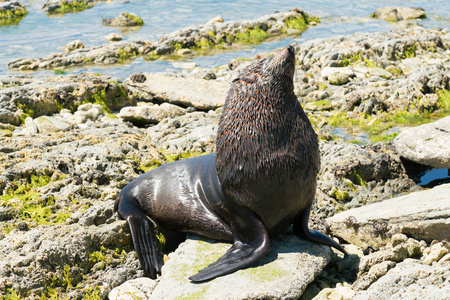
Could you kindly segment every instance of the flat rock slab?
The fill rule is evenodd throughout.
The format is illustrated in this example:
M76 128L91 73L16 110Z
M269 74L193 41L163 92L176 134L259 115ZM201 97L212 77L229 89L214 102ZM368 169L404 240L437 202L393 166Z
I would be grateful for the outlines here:
M431 166L437 168L450 168L450 116L448 116L435 122L408 129L399 134L394 141L395 148L401 156L418 163Z
M192 106L200 110L214 110L224 105L226 96L230 86L228 82L190 78L174 77L165 75L157 74L144 73L146 80L142 83L133 83L128 79L125 81L137 89L150 94L159 100L165 101L174 104L180 105L186 107Z
M188 277L195 274L224 254L231 244L208 241L192 238L181 244L163 267L159 282L148 299L297 299L303 292L308 284L320 273L330 260L330 247L313 244L300 239L291 234L280 237L272 240L270 252L255 267L242 270L207 282L194 284L189 281Z
M385 245L390 241L387 237L395 233L401 233L430 242L433 240L444 240L450 236L450 184L445 184L432 189L414 193L353 209L338 214L327 220L333 235L337 236L350 243L363 247L377 247Z

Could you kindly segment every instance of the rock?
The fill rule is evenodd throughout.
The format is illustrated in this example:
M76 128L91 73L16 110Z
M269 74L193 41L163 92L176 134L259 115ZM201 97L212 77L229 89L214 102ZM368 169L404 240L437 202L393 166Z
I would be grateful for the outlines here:
M354 72L351 68L347 67L327 67L329 66L322 68L320 75L325 79L329 79L329 76L337 73L344 74L350 77L354 76Z
M108 41L113 42L120 41L124 38L123 37L115 33L111 33L109 34L105 37Z
M445 299L450 293L450 264L439 266L435 268L421 263L414 260L407 260L398 264L394 268L390 269L386 275L380 278L365 291L358 292L353 299L355 300L370 299Z
M387 260L375 265L371 267L366 275L360 278L356 281L353 284L353 288L356 290L364 290L366 289L373 283L381 277L385 275L388 271L394 267L397 264L389 260Z
M217 23L223 23L224 21L224 20L221 16L217 16L213 18L206 23L206 25L213 25Z
M449 149L450 141L450 116L449 116L435 122L419 126L402 131L394 140L394 144L398 153L402 156L417 163L425 165L429 165L436 168L450 168L450 153Z
M333 73L328 76L328 80L331 84L336 85L343 85L349 82L349 77L347 74L337 73Z
M450 225L448 217L450 213L450 184L444 184L425 191L417 192L391 199L342 212L334 216L327 220L329 224L331 232L336 236L346 241L364 248L368 246L378 247L384 245L389 242L388 236L394 233L400 233L430 242L433 240L443 240L450 236ZM347 221L353 219L351 223Z
M383 20L390 22L397 22L402 20L421 19L427 18L423 9L419 8L404 7L396 6L394 7L385 7L377 9L370 17Z
M115 288L109 293L108 298L111 300L126 300L145 299L149 299L153 290L157 284L156 280L152 280L149 278L144 277L130 280Z
M387 71L382 68L376 67L372 68L368 68L368 73L372 76L376 76L381 77L386 79L390 79L392 76L392 74L391 73Z
M146 76L142 73L134 73L131 77L130 75L130 80L134 83L142 83L146 81Z
M147 93L159 100L186 107L191 106L195 107L196 109L205 110L216 109L224 105L225 100L229 87L229 83L215 80L208 80L193 78L185 78L168 76L156 74L145 73L146 80L143 84L134 83L128 79L125 81L142 94Z
M270 251L256 266L238 271L232 274L224 276L203 284L194 284L189 281L188 277L215 260L223 254L231 246L229 244L193 239L189 239L180 245L176 251L170 255L168 262L163 266L162 273L158 284L149 299L174 299L178 297L186 297L195 295L195 299L278 299L282 298L289 299L296 299L302 294L306 287L323 269L330 259L330 248L303 241L292 235L286 235L272 240Z
M85 48L84 44L80 41L82 40L76 40L69 43L62 48L63 51L67 53L73 51L77 49L80 49Z
M68 129L70 126L69 124L65 122L58 118L49 116L42 116L33 120L37 127L39 132L42 133L61 131Z
M314 101L312 102L308 102L302 106L306 110L315 111L328 110L332 109L332 107L331 102L327 101Z
M337 208L346 209L380 201L390 198L408 190L416 184L408 176L399 157L392 146L386 144L364 145L365 146L336 141L326 142L322 140L319 144L321 153L321 168L319 172L318 193L313 208L317 214L323 217L330 217L335 214Z
M177 51L177 55L180 56L191 55L192 53L193 52L189 49L181 49Z
M37 134L38 132L38 128L35 123L31 117L27 117L25 120L25 129L32 135Z
M120 27L122 27L143 26L144 24L143 20L141 18L134 14L130 13L121 13L120 15L115 18L104 18L103 21L103 25L109 26Z
M0 122L5 122L20 125L20 118L31 116L35 118L41 116L49 116L58 113L61 109L68 108L72 109L80 105L85 101L100 102L109 110L117 110L123 107L136 104L137 95L133 94L129 92L127 86L122 84L119 80L108 76L88 74L80 74L76 75L59 76L35 79L32 77L20 78L22 77L15 77L17 80L14 86L0 89ZM2 76L0 76L0 83L2 80Z
M147 129L147 135L155 146L162 149L165 153L174 155L189 152L194 153L215 152L215 141L220 114L213 112L208 113L200 112L193 112L171 119L165 119L156 125Z
M1 1L0 4L0 25L5 25L16 24L17 20L21 19L28 14L27 9L20 2L16 1Z
M178 106L168 103L164 103L160 105L145 106L131 107L125 107L120 110L119 116L125 120L133 123L146 124L156 124L166 118L175 118L173 117L184 115L186 111Z
M76 0L46 0L45 4L42 6L42 10L49 14L63 14L67 13L83 11L84 9L92 7L99 2L104 0L86 0L82 1Z
M422 258L423 263L430 265L433 263L438 261L450 252L450 245L448 242L444 241L445 242L440 242L433 244L428 248L424 250L424 255L423 260Z

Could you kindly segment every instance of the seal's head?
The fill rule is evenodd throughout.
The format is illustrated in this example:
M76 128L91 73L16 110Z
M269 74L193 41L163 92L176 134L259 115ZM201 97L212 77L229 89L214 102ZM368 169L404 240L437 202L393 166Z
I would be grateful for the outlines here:
M289 45L277 53L272 57L265 59L262 69L262 74L269 77L278 78L282 80L290 79L292 82L293 78L295 69L295 51L293 46Z

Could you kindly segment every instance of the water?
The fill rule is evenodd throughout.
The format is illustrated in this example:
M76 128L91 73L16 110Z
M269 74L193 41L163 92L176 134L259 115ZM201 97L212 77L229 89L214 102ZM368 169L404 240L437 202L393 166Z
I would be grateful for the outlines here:
M380 7L397 5L424 8L428 18L422 22L425 27L430 28L440 27L450 28L449 16L450 0L412 0L408 1L390 0L361 0L345 1L339 0L311 1L290 1L252 0L250 1L232 0L170 1L132 0L127 3L119 1L102 2L93 7L82 12L67 14L60 16L49 16L41 10L44 0L21 0L30 13L16 26L0 26L0 75L19 73L6 70L6 65L9 61L19 58L46 56L55 52L61 52L61 47L74 40L80 39L86 47L98 46L108 43L104 36L114 32L124 36L124 40L146 40L155 41L163 35L192 24L203 24L214 17L220 15L227 21L254 18L277 11L287 11L295 6L322 17L322 23L315 27L309 29L300 37L295 39L298 43L316 38L360 32L371 32L388 31L393 28L388 22L369 19L370 14ZM147 62L140 57L128 64L101 67L91 66L71 70L67 73L96 72L116 76L123 79L136 72L156 72L178 69L169 62L163 61ZM246 50L226 53L213 56L199 57L192 60L200 67L214 67L224 64L237 57L251 57L259 53L282 47L294 40L290 38L282 41L264 43ZM122 12L136 13L146 24L138 30L122 32L118 28L102 26L102 18L113 18ZM39 71L33 73L37 76L47 76L54 75L53 71Z

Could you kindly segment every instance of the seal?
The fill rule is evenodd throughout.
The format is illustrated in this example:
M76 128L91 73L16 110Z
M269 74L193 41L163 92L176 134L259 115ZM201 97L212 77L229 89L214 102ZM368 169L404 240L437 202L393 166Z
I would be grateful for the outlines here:
M294 93L293 80L295 65L295 52L293 46L287 46L272 57L258 60L245 69L238 78L234 79L226 99L219 125L215 153L165 164L138 177L121 190L115 204L115 211L128 222L136 251L142 267L149 277L154 278L161 272L162 257L155 229L161 230L169 244L174 247L185 238L185 233L194 233L214 239L233 242L231 248L216 261L189 278L195 282L201 282L231 273L254 264L266 254L270 247L270 237L284 232L292 225L295 234L310 241L332 246L346 254L342 246L324 234L308 229L308 220L317 184L317 175L320 165L320 156L317 136Z

